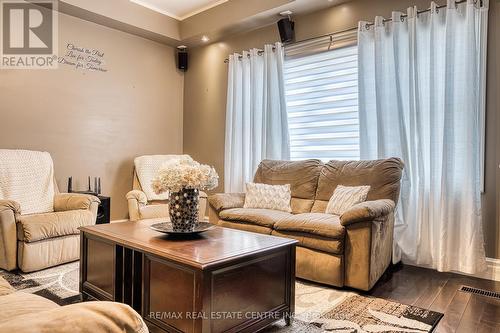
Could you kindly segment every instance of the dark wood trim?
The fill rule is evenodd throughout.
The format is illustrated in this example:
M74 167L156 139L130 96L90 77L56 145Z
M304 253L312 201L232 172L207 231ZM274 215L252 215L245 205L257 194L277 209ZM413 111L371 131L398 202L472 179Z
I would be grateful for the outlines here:
M287 287L291 292L287 293L289 307L288 311L285 315L285 320L287 325L291 325L295 311L295 286L296 254L296 245L294 245L289 248L289 253L288 258L289 262L287 264L288 267L290 267L290 271L289 271L286 279Z
M86 281L82 284L83 292L83 294L87 294L86 295L99 300L114 301L113 297L106 292Z
M86 279L86 266L87 268L86 262L87 257L86 255L87 251L86 236L83 231L80 231L80 257L79 284L79 293L82 294L83 292L83 283Z
M142 277L142 273L143 265L142 264L144 255L142 253L134 251L133 256L133 284L132 291L132 306L138 313L142 313L142 281L143 281Z

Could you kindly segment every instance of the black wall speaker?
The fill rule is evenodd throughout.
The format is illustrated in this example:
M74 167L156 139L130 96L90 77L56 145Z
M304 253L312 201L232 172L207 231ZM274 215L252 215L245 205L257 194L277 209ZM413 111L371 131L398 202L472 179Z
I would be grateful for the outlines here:
M188 55L187 51L183 50L178 52L178 69L183 71L187 71L188 67Z
M278 21L278 27L280 36L282 43L292 42L295 38L294 33L294 22L292 21L288 18L283 18Z

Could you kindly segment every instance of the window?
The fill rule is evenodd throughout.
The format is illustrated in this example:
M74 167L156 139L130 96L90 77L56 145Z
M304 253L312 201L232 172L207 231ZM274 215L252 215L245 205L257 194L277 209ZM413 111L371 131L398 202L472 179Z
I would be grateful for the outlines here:
M312 55L290 59L286 59L284 67L285 82L291 149L291 160L298 160L314 158L326 161L331 160L360 159L359 144L358 87L357 46L349 46Z

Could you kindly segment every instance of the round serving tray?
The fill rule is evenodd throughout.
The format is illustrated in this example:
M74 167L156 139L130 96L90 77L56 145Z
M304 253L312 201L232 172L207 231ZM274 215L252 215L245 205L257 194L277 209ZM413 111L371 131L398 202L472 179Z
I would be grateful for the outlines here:
M215 228L214 224L203 222L199 222L193 231L174 231L171 223L157 223L150 226L150 228L156 231L169 234L182 235L189 235L201 233L209 230Z

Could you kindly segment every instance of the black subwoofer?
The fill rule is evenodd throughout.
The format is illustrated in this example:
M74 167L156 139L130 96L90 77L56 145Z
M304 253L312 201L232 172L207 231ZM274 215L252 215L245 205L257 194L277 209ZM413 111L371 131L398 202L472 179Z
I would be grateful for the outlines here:
M97 215L96 224L101 224L110 223L110 201L111 201L110 197L98 196L101 202L99 205Z

